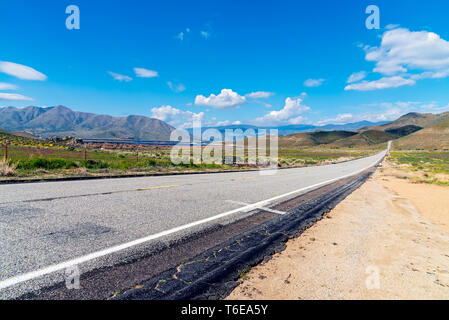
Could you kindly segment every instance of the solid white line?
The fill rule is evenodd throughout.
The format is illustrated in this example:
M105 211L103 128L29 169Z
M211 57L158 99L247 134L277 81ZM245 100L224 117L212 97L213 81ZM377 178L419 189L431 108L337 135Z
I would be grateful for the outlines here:
M220 214L171 229L126 243L95 252L87 255L70 260L34 271L0 281L0 290L5 288L49 274L69 268L82 263L114 253L160 238L184 230L209 222L255 207L265 206L271 202L294 194L326 185L342 179L356 175L372 167L380 161L376 160L374 163L356 172L340 177L316 184L311 186L305 187L265 200L240 208L225 212ZM382 154L380 153L375 156Z

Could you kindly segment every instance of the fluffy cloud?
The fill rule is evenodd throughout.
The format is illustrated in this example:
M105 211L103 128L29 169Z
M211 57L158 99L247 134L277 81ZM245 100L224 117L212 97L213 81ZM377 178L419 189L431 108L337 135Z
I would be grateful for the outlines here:
M382 37L381 46L368 49L365 60L377 62L374 71L387 75L393 75L400 72L406 72L410 70L445 71L449 70L449 42L443 39L436 33L424 31L414 32L404 28L400 28L385 32Z
M167 84L172 91L177 93L182 92L186 90L186 88L183 83L176 84L170 81L168 81Z
M0 93L0 100L17 101L33 101L33 99L19 94L5 93Z
M382 36L381 44L377 47L364 46L366 54L365 60L376 63L374 71L385 77L370 84L366 81L359 86L349 85L346 90L365 90L383 89L408 85L414 85L417 80L428 78L444 78L449 76L449 42L443 39L436 33L425 31L411 31L405 28L396 28L385 32Z
M212 94L208 97L201 95L197 95L195 99L195 105L202 106L206 106L211 107L217 109L223 109L232 108L242 104L246 103L246 98L233 91L230 89L223 89L220 94L216 95Z
M23 65L5 61L0 61L0 72L10 75L23 80L34 80L43 81L47 79L47 76L40 72L30 67Z
M232 124L233 125L240 125L243 123L240 121L234 121L232 122L228 120L223 120L225 121L220 121L215 124L214 126L218 127L223 126L228 126Z
M286 98L284 107L280 110L272 111L264 116L254 120L253 123L257 125L275 125L294 124L298 124L303 123L306 119L301 115L306 111L310 110L310 108L302 104L302 98Z
M143 68L134 68L134 71L137 77L146 78L152 78L157 77L159 76L158 72L151 70L150 70Z
M192 126L193 121L203 121L205 118L204 112L196 113L189 111L183 111L179 109L173 107L169 105L164 105L160 107L152 109L152 117L166 122L175 127L182 128Z
M0 90L16 90L19 88L16 85L0 82Z
M253 92L245 95L245 97L254 99L263 98L268 98L274 95L274 93L273 92L257 91L258 92Z
M132 78L128 76L124 75L123 75L109 71L108 70L108 74L112 76L115 80L128 82L132 81Z
M391 121L395 120L401 116L410 112L420 112L441 113L449 110L449 105L441 107L435 102L427 102L427 103L412 101L401 101L393 103L386 102L364 105L360 108L366 109L368 108L374 110L358 114L347 113L339 114L335 117L321 120L316 123L317 125L336 124L343 124L362 121L380 122L381 121Z
M310 87L318 87L322 85L325 80L326 79L309 79L304 82L304 84L305 86Z
M394 88L406 85L413 85L417 82L412 79L407 79L400 76L394 76L392 77L384 77L378 80L372 81L363 81L358 83L354 83L347 86L345 88L346 91L350 90L363 91L379 90L380 89Z
M348 78L347 83L352 83L357 82L366 78L367 74L365 71L360 71L362 72L358 72L351 74L352 75Z

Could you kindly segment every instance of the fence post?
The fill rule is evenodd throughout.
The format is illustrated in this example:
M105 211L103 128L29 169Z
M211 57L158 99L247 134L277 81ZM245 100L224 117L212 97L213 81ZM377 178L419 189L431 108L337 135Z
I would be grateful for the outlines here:
M136 154L136 162L140 161L139 160L139 152L137 149Z
M87 161L87 147L88 146L84 145L84 161Z
M5 141L5 153L4 157L5 161L8 160L8 141Z

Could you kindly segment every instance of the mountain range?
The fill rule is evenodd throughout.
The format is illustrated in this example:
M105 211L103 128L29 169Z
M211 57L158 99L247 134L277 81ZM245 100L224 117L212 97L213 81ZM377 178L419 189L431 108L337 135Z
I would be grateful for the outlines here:
M364 121L339 125L332 124L321 126L303 124L274 127L270 126L260 127L249 125L234 125L203 128L203 130L211 128L217 129L224 135L226 129L240 129L244 132L248 129L266 129L268 134L270 129L278 129L280 137L285 139L279 143L294 146L328 145L330 147L351 147L376 144L390 140L396 140L395 144L399 147L413 149L414 146L438 148L449 148L448 124L449 112L438 114L424 114L413 112L402 116L393 122L380 122L376 123ZM47 138L53 136L73 136L79 138L114 139L161 140L170 140L170 134L175 128L163 121L149 117L133 115L125 117L116 117L75 111L63 106L47 107L47 108L31 106L24 108L6 107L0 109L0 129Z
M169 140L170 134L175 128L160 120L143 116L133 115L125 117L117 117L74 111L64 106L44 107L29 106L24 108L8 107L0 108L0 128L11 132L28 132L38 137L47 138L53 136L73 136L79 138L114 139L123 139L130 138L140 140ZM368 126L377 126L385 124L386 122L373 123L368 121L363 121L341 125L332 125L318 126L305 124L281 126L276 127L270 126L234 125L202 128L203 130L213 128L218 130L224 135L226 129L241 129L245 131L249 129L278 129L279 135L283 136L303 132L312 132L318 130L328 131L337 130L353 131Z
M320 131L299 133L291 135L285 136L279 138L279 146L288 149L294 149L321 146L332 149L337 148L354 148L367 147L393 140L395 149L420 150L449 150L449 112L438 114L424 114L413 112L402 116L396 120L389 123L372 126L363 127L355 131Z
M257 126L241 124L242 125L230 125L224 126L206 127L202 128L203 130L212 129L216 129L224 136L226 130L229 129L235 130L240 128L243 132L249 129L259 130L263 129L267 130L268 135L270 129L277 129L280 136L285 136L298 133L320 131L354 131L365 127L374 126L378 126L390 123L388 122L379 122L361 121L359 122L350 123L344 124L330 124L322 126L319 126L308 124L288 125L284 126ZM189 132L192 133L193 129L188 129Z
M45 138L52 136L72 136L80 138L100 138L105 139L118 138L122 139L127 138L132 138L142 140L169 140L170 134L175 128L161 120L140 116L133 115L125 117L116 117L75 111L63 106L58 106L45 108L41 107L30 106L25 108L18 108L12 107L0 108L0 128L9 131L22 131L31 132L33 135Z

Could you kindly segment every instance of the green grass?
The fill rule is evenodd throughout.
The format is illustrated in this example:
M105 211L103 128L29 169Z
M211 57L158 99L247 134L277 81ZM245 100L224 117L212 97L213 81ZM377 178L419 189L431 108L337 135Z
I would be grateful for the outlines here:
M8 160L14 165L17 177L47 176L51 175L66 176L100 174L120 174L154 172L161 172L191 170L236 170L243 166L234 166L211 164L186 164L174 165L170 159L171 148L141 150L138 154L132 150L114 150L84 149L62 144L54 144L47 141L18 137L2 133L3 141L0 136L0 158L4 158L5 148L1 143L8 140ZM308 149L290 148L280 147L279 154L279 162L282 167L291 167L317 165L326 162L326 163L363 157L374 153L374 150L350 150L342 149L336 150L313 147ZM248 153L246 151L243 160L247 160ZM244 164L243 168L248 167Z
M95 150L74 149L63 146L41 145L43 146L32 145L18 145L12 144L8 146L8 159L16 168L17 176L32 176L38 174L51 174L68 175L77 174L76 169L81 168L86 169L85 173L112 173L116 174L125 173L131 171L136 172L153 172L166 171L189 170L233 169L229 166L213 164L188 164L174 165L170 159L170 148L163 149L139 151L138 156L135 151ZM0 158L3 158L5 154L5 147L0 145Z
M448 186L449 184L449 152L443 152L439 151L427 152L418 151L414 152L410 151L404 152L395 151L390 153L389 161L403 170L407 170L415 174L415 181L427 183Z
M389 160L399 165L409 165L412 170L423 170L427 172L438 173L442 173L449 174L449 152L391 152Z

